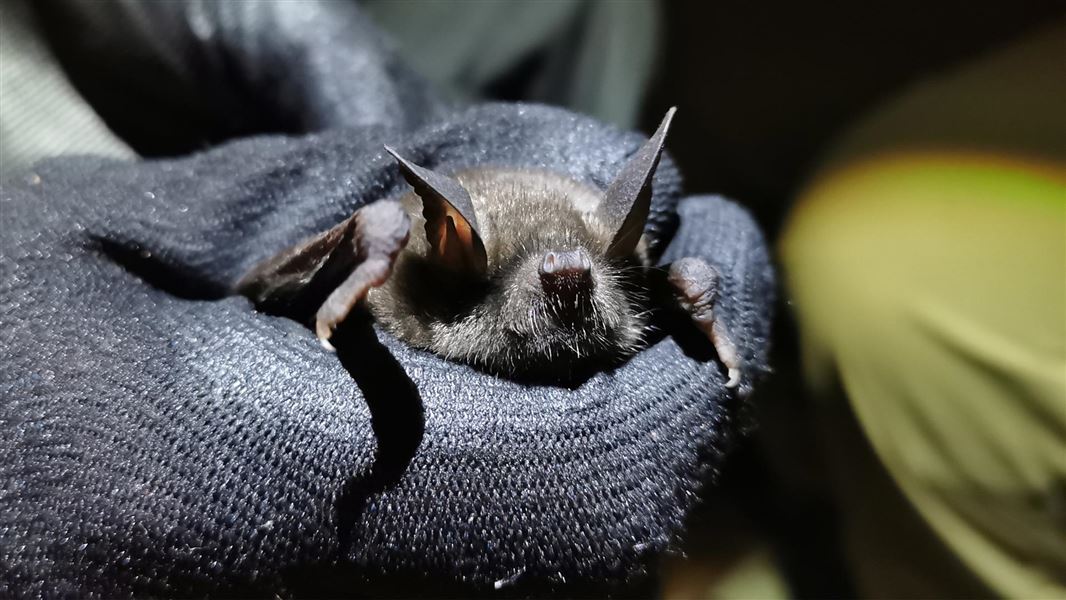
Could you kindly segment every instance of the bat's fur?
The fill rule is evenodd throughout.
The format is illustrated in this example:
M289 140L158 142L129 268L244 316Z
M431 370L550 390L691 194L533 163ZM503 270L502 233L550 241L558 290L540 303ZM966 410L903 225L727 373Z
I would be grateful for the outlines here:
M494 168L469 169L450 177L413 164L386 146L412 189L397 202L382 200L363 207L346 220L258 264L238 282L235 290L252 298L261 309L305 316L308 306L318 306L314 318L315 333L327 348L332 331L363 300L382 326L410 344L502 375L567 376L632 355L641 345L650 312L651 274L646 246L641 236L649 211L651 183L675 109L670 109L653 136L628 160L604 193L555 173ZM718 288L718 271L700 259L690 257L672 264L666 281L674 290L675 301L712 342L728 371L727 388L739 385L742 374L739 353L713 310Z
M473 203L488 259L488 270L485 278L449 270L429 261L421 199L411 191L400 200L412 221L410 240L397 259L392 277L383 285L368 292L367 305L380 324L410 344L499 373L533 373L593 362L602 362L627 356L638 350L647 322L648 304L644 272L648 259L643 241L631 257L610 260L605 254L614 232L601 219L595 210L602 200L603 193L554 173L484 168L456 174ZM578 319L562 319L543 289L537 272L547 252L573 250L583 247L591 260L591 289L581 302Z

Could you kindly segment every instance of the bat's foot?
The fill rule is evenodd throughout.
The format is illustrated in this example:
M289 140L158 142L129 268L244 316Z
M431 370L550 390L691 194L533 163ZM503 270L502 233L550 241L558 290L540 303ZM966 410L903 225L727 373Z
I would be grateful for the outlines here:
M740 356L722 321L716 318L714 308L718 290L719 275L716 269L699 258L686 257L674 262L669 269L668 278L679 304L690 316L693 322L708 338L714 346L720 360L727 370L726 388L734 388L739 385L742 377Z
M360 301L364 299L371 288L383 285L391 273L397 256L407 243L410 227L409 217L397 201L377 201L360 209L351 217L351 250L354 254L354 267L346 279L332 291L316 313L315 320L315 330L320 343L327 349L333 351L333 346L329 341L336 326L343 321Z

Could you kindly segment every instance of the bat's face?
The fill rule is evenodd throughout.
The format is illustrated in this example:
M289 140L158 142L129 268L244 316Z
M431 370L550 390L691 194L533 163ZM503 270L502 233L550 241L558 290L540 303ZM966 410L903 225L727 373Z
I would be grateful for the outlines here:
M449 358L484 367L496 373L566 373L586 362L604 362L630 355L639 347L645 328L648 309L644 251L640 239L650 206L650 180L658 161L672 111L649 142L629 161L605 193L591 192L574 182L552 175L487 170L452 178L424 169L397 156L404 174L421 201L426 243L411 245L388 283L368 296L370 308L386 328L411 343Z
M484 169L460 174L457 180L469 194L485 256L484 266L475 268L462 258L449 265L438 259L427 237L414 236L389 282L368 295L370 308L386 328L415 345L452 359L484 367L496 373L564 374L585 363L607 363L638 350L646 325L648 307L644 269L646 264L643 244L619 257L608 254L613 232L597 209L603 194L561 176L545 173ZM408 196L403 203L415 209L418 200Z
M647 302L642 247L622 256L608 256L610 234L596 213L583 213L574 195L582 194L576 185L542 174L487 171L461 177L480 213L488 263L483 277L469 276L470 283L459 287L467 292L455 298L457 318L435 323L433 335L428 337L426 347L442 355L504 373L542 373L565 372L582 363L602 363L630 355L639 347L646 324ZM447 300L437 294L433 301Z
M611 259L603 255L598 240L592 238L578 244L543 244L516 258L513 266L499 273L495 289L485 301L482 321L470 323L485 347L495 348L494 353L483 355L487 366L499 371L563 372L587 363L607 363L630 355L639 348L646 326L647 298L643 264L634 257Z

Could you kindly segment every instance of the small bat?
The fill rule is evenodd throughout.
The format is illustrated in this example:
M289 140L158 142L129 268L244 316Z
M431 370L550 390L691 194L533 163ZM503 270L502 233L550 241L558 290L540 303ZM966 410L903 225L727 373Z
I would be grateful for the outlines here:
M652 180L675 111L672 107L653 136L627 162L605 192L551 172L476 167L450 176L420 167L386 146L412 190L398 200L380 200L360 208L350 218L259 263L237 283L237 291L253 300L260 309L301 319L314 315L315 334L328 349L334 328L362 303L385 329L411 345L500 374L540 374L567 371L578 365L616 360L634 354L641 346L650 306L650 260L642 234L650 209ZM685 258L671 264L666 275L676 301L713 345L728 371L727 387L736 387L742 375L739 354L714 310L719 273L700 258Z

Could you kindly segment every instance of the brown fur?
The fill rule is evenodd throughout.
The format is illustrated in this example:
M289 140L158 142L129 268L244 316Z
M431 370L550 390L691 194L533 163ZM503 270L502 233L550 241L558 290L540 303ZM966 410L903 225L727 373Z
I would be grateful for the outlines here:
M410 242L398 258L391 279L367 295L368 307L381 325L410 344L499 373L531 373L626 357L639 349L646 324L647 301L644 280L647 255L642 242L632 256L609 260L605 254L614 234L595 212L603 197L600 191L553 173L480 168L455 175L471 196L488 258L488 270L484 277L447 270L425 259L429 248L425 235L421 200L411 191L400 200L412 221ZM584 248L592 260L592 291L576 322L558 318L542 290L537 271L546 252L575 249Z

